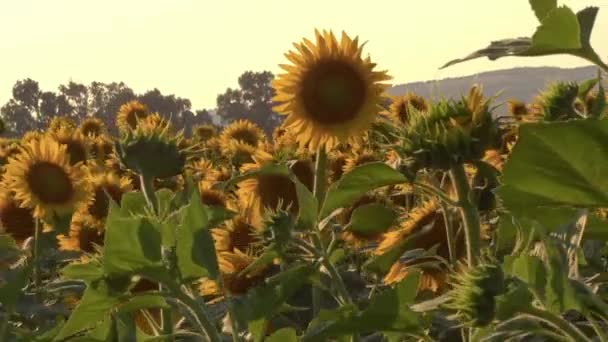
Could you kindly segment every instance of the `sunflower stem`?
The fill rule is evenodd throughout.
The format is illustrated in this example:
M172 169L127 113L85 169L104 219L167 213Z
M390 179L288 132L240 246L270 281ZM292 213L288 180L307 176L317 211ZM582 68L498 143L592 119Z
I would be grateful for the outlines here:
M470 268L476 265L480 254L480 220L478 210L471 201L470 196L470 188L466 174L463 165L459 164L451 168L449 174L456 192L457 201L463 222L464 227L467 255L467 263Z
M198 322L199 328L200 331L207 336L209 342L221 342L222 338L218 331L209 318L207 314L199 304L191 297L182 291L176 286L172 286L171 289L174 296L191 310L195 315Z
M319 206L321 206L324 200L325 194L325 186L327 155L324 143L317 149L315 168L315 173L313 189L313 193ZM312 295L313 317L317 316L321 308L322 302L322 294L320 289L313 286L312 289ZM313 234L313 242L317 249L323 249L323 245L318 226L315 226L316 234Z
M153 211L154 215L158 215L158 204L154 189L153 182L154 178L149 176L142 172L140 175L141 188L145 199L151 211ZM160 319L163 335L167 336L167 341L169 342L173 341L173 332L172 312L170 308L162 308L160 314ZM167 261L167 254L163 247L161 247L161 251L163 260ZM163 285L159 283L159 291L163 292Z
M33 274L34 282L37 295L39 289L41 285L41 281L40 252L41 225L39 219L35 219L34 245L33 256L33 263L34 267Z

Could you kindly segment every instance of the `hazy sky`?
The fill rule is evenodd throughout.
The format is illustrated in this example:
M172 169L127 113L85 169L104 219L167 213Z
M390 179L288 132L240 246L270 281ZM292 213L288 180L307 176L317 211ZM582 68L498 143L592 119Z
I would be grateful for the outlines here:
M5 103L11 95L11 88L16 80L28 77L39 81L44 90L56 90L59 84L72 80L88 84L92 81L123 81L139 93L157 86L163 93L171 93L191 99L194 108L214 107L217 94L236 85L238 76L245 70L278 72L277 64L286 62L283 53L303 37L314 37L314 28L341 30L369 41L365 49L380 68L387 69L394 78L393 84L472 74L477 72L523 65L545 65L572 67L588 64L573 57L555 57L531 59L507 58L494 63L484 60L474 61L439 71L438 67L450 59L463 56L495 39L530 35L538 24L526 0L308 0L304 1L246 0L0 0L0 104ZM599 38L608 36L608 0L566 0L559 2L578 10L589 5L601 6L592 41L601 56L608 56L608 40Z

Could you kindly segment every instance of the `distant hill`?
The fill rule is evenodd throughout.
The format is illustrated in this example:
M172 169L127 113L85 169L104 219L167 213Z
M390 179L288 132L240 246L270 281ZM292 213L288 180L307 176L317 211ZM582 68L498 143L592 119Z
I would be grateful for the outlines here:
M505 101L509 99L517 99L523 101L530 102L539 91L545 88L547 83L558 80L569 81L581 81L597 76L597 67L591 66L567 69L552 67L525 67L486 72L464 77L454 78L448 78L436 81L416 82L393 86L387 93L397 95L410 91L427 98L456 97L467 93L471 85L479 82L483 87L485 95L490 96L500 91L504 91L497 101Z

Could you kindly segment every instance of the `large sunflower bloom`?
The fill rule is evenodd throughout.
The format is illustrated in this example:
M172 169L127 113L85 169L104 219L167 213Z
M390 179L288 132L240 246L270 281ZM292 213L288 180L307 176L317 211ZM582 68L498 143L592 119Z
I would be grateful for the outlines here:
M305 38L302 43L294 44L297 51L286 52L286 57L293 65L280 65L286 72L273 81L272 85L277 94L272 100L280 104L274 108L279 114L288 115L283 125L292 131L301 145L308 145L312 150L324 143L327 151L340 142L346 141L363 133L372 123L381 109L382 95L387 85L380 83L391 78L383 71L372 71L376 65L368 58L362 58L363 44L359 45L358 38L352 39L343 32L340 43L332 32L323 32L315 31L316 44Z
M87 224L88 219L83 215L75 215L72 219L68 235L58 235L57 238L60 250L81 252L89 254L95 253L97 250L97 246L102 246L104 241L104 229L98 229Z
M240 215L233 218L220 227L211 229L211 231L215 244L216 251L221 252L227 251L232 252L235 250L248 250L257 239L258 234L258 230L248 222L245 216Z
M70 163L73 165L86 162L89 156L90 148L90 144L81 132L63 127L51 133L51 136L61 144L66 145L66 150L69 156Z
M21 202L22 207L33 209L35 218L52 218L52 215L61 215L73 212L76 206L87 199L88 186L80 168L71 166L66 146L49 137L43 137L42 139L29 142L16 157L9 160L4 177L5 182L10 190L14 191L16 199Z

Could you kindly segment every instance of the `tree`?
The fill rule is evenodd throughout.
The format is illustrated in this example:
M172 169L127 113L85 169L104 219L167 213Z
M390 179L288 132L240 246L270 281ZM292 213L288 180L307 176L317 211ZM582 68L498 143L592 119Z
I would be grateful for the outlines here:
M246 71L238 78L239 89L228 88L223 94L218 95L217 100L217 114L226 122L241 119L247 119L257 124L270 134L273 128L281 122L280 117L272 111L273 104L272 100L273 92L271 85L274 76L271 72L267 71L260 72Z

